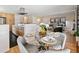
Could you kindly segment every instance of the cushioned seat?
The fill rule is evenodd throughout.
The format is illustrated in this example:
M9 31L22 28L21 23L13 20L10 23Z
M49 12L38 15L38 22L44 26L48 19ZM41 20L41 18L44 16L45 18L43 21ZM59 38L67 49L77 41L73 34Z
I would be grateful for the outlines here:
M29 53L37 53L38 51L38 47L34 45L28 44L26 45L25 46L25 47Z
M19 36L17 40L17 41L19 48L19 49L21 53L34 53L38 52L38 47L35 46L30 44L27 44L24 38L20 36Z
M56 37L57 41L57 44L54 46L52 47L57 50L62 49L66 48L65 47L66 39L66 34L64 33L58 33L59 35L59 37Z

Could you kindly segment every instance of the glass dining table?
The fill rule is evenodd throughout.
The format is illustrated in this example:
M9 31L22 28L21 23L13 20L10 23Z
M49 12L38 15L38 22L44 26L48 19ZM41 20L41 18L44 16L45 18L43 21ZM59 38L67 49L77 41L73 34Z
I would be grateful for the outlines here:
M39 51L44 50L49 50L51 46L52 48L53 46L53 45L57 44L57 39L56 41L55 36L58 36L54 34L56 33L52 32L49 32L51 33L46 33L48 34L44 37L40 37L40 35L35 36L33 35L25 35L24 38L28 44L34 45L37 46Z

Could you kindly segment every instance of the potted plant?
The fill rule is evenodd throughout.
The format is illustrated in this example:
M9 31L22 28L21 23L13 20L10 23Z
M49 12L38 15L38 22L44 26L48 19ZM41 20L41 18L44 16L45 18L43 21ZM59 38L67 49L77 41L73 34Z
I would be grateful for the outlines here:
M79 41L79 31L77 31L75 32L76 40L77 41Z

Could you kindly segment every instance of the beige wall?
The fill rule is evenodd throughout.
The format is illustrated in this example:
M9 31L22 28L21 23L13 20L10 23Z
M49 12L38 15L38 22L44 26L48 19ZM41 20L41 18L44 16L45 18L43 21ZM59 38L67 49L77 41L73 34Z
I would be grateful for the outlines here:
M42 20L42 22L49 23L51 17L52 18L57 18L58 16L58 18L62 17L66 17L66 20L71 21L75 20L75 16L74 12L70 12L68 13L58 14L49 16L45 16L41 18Z
M32 23L32 20L30 16L21 15L15 14L15 25L19 24L23 24Z
M12 29L12 25L16 23L14 23L15 21L15 14L11 13L0 12L0 17L6 17L6 24L9 24L10 28L9 26L11 32Z

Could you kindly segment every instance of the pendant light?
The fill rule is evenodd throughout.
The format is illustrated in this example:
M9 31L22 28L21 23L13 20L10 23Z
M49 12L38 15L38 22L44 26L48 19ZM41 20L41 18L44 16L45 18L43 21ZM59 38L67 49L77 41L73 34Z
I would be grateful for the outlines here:
M28 14L25 9L26 8L22 7L20 8L19 9L18 15L19 14L20 15L24 15Z

